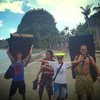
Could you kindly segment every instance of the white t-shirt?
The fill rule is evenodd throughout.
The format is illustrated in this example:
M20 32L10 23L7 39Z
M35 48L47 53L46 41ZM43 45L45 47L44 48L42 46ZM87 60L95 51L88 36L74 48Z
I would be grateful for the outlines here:
M63 62L63 64L55 80L55 83L59 83L62 84L67 83L66 69L71 66L72 66L72 63L70 62ZM54 72L54 78L56 74L58 69L59 69L59 68L61 64L57 63L59 62L49 61L49 64L52 68L53 66Z

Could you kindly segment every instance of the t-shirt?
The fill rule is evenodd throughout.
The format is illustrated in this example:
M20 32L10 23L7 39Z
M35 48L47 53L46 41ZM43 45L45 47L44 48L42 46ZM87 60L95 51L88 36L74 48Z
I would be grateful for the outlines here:
M14 73L13 80L15 81L19 81L24 80L24 65L23 61L18 61L20 62L15 62L14 65Z
M72 63L70 62L63 62L63 64L55 80L55 83L59 83L62 84L67 83L67 79L66 70L68 67L72 66ZM59 69L59 68L61 64L60 64L57 62L49 61L49 65L53 67L54 71L54 78L56 74L58 69Z

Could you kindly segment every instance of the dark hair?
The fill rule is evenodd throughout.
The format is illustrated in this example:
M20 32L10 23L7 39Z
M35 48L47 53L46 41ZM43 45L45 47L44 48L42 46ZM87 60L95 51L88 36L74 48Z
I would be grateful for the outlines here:
M15 56L15 60L17 60L17 54L20 52L22 54L22 61L24 59L23 56L22 52L19 51L19 52L17 52Z
M82 46L86 46L87 49L87 45L86 44L82 44L81 46L80 44L80 50Z
M51 56L51 59L54 55L53 54L53 51L51 50L47 50L46 53L49 52Z

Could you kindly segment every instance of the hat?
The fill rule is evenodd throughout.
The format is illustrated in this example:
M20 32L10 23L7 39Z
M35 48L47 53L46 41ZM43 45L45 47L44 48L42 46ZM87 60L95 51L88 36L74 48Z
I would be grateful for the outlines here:
M65 56L65 53L56 53L53 55L58 56Z

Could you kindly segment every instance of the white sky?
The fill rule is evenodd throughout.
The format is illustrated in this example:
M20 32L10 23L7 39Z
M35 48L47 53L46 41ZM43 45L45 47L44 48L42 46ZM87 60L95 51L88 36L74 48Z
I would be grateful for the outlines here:
M57 23L57 26L59 30L65 29L64 28L65 26L69 26L71 30L73 28L75 28L81 21L83 24L84 20L85 22L84 17L81 12L82 10L80 9L80 5L81 6L85 7L86 5L94 3L94 4L98 4L96 3L100 2L100 0L37 0L37 2L35 2L39 5L35 5L34 2L34 0L29 0L31 4L32 7L39 8L37 7L41 8L41 7L46 9L47 10L52 14L53 14L54 17Z

